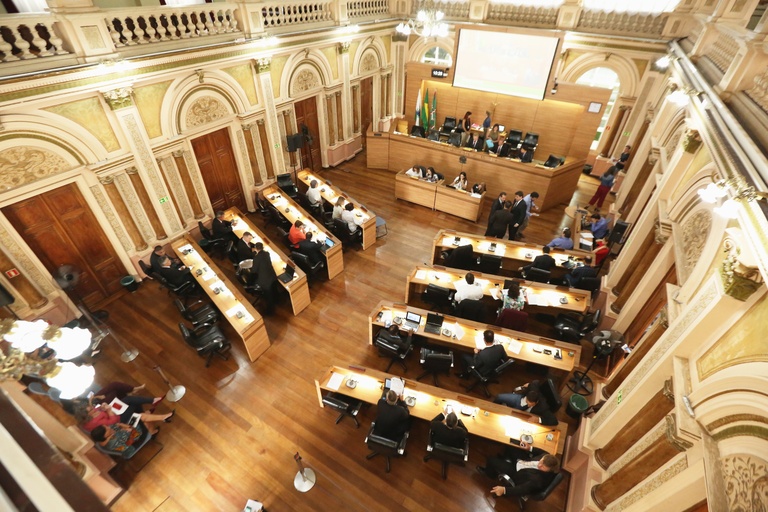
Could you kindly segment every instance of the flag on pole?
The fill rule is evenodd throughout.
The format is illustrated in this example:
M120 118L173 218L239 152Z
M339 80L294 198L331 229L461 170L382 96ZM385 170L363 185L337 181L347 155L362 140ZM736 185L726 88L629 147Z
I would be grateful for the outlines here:
M428 130L429 108L429 96L428 89L426 89L425 94L424 104L421 111L422 121L422 125L425 129L425 131Z
M432 107L430 113L429 128L431 129L435 128L436 124L436 119L437 97L437 91L435 91L433 95Z
M422 98L421 91L419 88L419 91L416 104L415 117L415 126L420 126L421 116L421 112Z

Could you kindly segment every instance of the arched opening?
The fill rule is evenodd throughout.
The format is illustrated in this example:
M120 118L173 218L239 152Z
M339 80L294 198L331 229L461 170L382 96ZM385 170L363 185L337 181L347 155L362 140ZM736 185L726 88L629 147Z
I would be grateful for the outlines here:
M446 50L438 46L435 46L428 49L421 58L421 62L441 66L450 67L452 64L452 57Z
M607 88L612 90L612 92L605 109L599 126L590 147L590 150L596 150L604 131L619 93L620 82L617 73L606 67L597 67L589 70L582 74L576 81L577 84L589 86Z

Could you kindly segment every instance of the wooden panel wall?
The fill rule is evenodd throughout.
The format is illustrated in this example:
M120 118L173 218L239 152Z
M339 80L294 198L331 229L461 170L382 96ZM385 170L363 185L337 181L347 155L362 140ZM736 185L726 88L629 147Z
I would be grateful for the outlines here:
M437 91L437 104L436 121L438 128L446 116L462 117L466 111L471 111L473 123L482 124L487 109L493 112L492 122L502 124L507 128L538 133L540 137L535 158L545 160L550 153L580 159L586 158L589 152L589 146L599 125L603 110L599 113L589 113L587 109L591 101L601 103L604 109L610 96L611 90L565 83L559 84L556 96L548 94L545 100L541 101L452 87L452 68L447 79L431 79L433 65L411 62L407 64L406 97L406 118L411 126L414 121L416 101L420 89L429 91L431 107L434 92Z

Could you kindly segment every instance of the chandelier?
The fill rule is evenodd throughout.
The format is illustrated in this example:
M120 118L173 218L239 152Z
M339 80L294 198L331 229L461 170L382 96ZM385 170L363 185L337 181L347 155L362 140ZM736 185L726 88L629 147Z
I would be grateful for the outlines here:
M73 398L83 393L92 382L95 374L93 366L79 365L67 361L81 355L91 344L91 333L88 329L59 327L40 320L32 322L20 320L7 319L0 322L0 336L4 341L0 343L0 381L9 380L18 380L25 375L45 380L48 385L59 390L63 399Z
M416 20L410 19L404 23L400 23L396 28L397 32L408 36L412 33L422 37L446 37L448 34L448 24L442 22L445 16L443 12L437 9L433 1L428 1L423 4L424 8L419 10L417 14Z

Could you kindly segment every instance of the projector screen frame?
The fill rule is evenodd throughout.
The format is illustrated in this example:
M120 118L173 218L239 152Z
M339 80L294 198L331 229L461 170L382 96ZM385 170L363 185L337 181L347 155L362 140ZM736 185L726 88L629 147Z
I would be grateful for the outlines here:
M565 31L561 30L535 29L531 29L516 27L480 26L471 24L455 24L455 36L454 43L453 62L451 68L451 83L453 87L470 90L474 90L531 99L538 101L544 100L554 84L556 79L556 73L562 54L562 48L564 43ZM486 89L480 89L458 86L455 84L456 76L456 70L459 63L459 48L462 30L485 31L492 33L517 34L538 37L549 37L557 39L557 44L554 50L545 87L541 98L533 98L508 94L497 91L490 91ZM489 58L493 57L492 50L489 54Z

